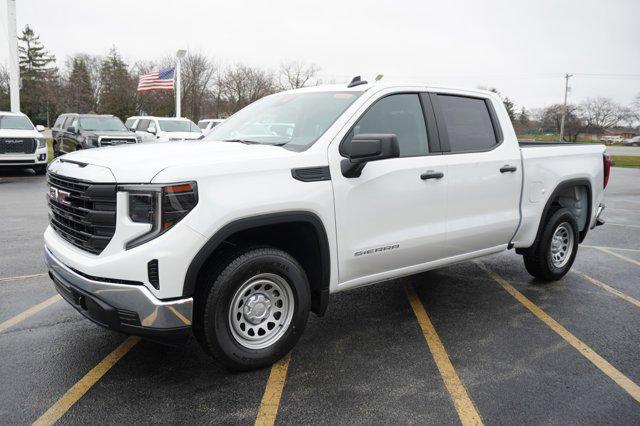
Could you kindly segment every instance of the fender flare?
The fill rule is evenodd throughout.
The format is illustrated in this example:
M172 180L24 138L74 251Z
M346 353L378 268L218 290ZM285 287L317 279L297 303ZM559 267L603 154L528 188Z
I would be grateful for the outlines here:
M304 223L309 224L314 228L319 244L321 267L321 285L320 292L313 293L312 310L320 315L324 313L328 304L331 267L330 249L327 234L323 222L316 214L308 211L289 211L265 214L238 219L223 226L207 241L194 257L190 263L185 276L182 297L191 297L195 292L199 272L214 251L227 239L235 233L253 228L271 225L289 223Z
M579 186L583 186L587 187L587 202L588 206L587 213L587 217L584 228L579 234L579 243L582 243L587 234L591 220L593 198L591 182L586 178L575 178L566 180L559 183L549 197L542 212L535 239L532 248L539 241L542 231L544 225L543 220L546 218L550 208L557 195L563 190L570 187Z

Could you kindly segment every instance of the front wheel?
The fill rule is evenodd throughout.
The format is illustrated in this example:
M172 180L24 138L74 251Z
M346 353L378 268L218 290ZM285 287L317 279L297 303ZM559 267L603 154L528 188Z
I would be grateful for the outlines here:
M523 254L525 266L528 272L535 277L545 281L553 281L561 279L571 268L578 250L578 228L576 220L569 210L565 208L560 208L552 215L544 226L539 241Z
M271 365L290 351L299 339L306 325L310 307L310 292L307 277L304 270L294 258L284 251L269 247L243 249L233 255L224 264L204 272L196 297L194 316L194 332L201 345L222 365L232 370L248 370Z

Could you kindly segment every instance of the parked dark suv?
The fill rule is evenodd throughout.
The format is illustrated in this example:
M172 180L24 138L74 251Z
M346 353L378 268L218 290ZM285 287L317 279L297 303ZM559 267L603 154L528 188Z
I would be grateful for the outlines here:
M85 149L106 146L125 144L131 144L141 142L141 138L137 136L127 129L119 118L112 115L80 114L67 113L59 116L52 129L53 147L55 157L81 149Z

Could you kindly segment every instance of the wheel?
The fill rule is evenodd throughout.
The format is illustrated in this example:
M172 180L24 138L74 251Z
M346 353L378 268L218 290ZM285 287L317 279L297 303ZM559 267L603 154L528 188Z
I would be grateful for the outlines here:
M38 175L42 175L46 174L47 169L47 165L43 164L44 165L38 165L33 168L34 172Z
M198 285L194 309L194 333L199 343L220 363L230 370L250 370L270 365L284 356L295 346L306 325L310 307L310 289L305 271L295 259L284 251L270 247L241 249L229 256L226 261L205 271Z
M561 208L554 212L544 226L541 235L540 240L523 255L525 266L528 272L535 277L545 281L553 281L561 279L571 268L578 250L578 226L574 217L566 208Z

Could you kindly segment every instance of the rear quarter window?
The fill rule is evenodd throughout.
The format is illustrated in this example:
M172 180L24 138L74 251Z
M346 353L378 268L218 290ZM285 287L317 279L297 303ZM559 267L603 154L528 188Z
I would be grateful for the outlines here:
M451 152L464 152L490 150L498 143L488 106L484 99L449 95L442 95L438 94L438 104L444 120L448 136Z

